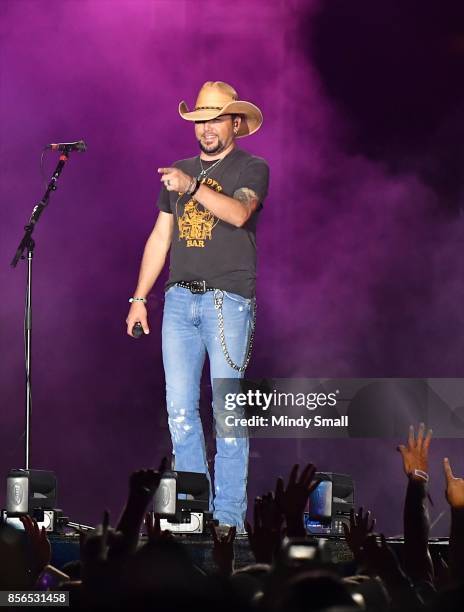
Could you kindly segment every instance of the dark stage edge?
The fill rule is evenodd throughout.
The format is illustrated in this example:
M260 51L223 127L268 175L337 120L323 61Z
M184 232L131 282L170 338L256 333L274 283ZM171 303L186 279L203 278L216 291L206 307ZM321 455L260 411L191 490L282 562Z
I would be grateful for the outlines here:
M212 558L212 551L213 545L211 537L197 534L193 535L175 535L175 540L186 547L194 563L206 572L211 573L215 571L215 565ZM60 569L68 562L78 560L80 556L79 535L49 535L52 547L52 565ZM344 540L340 538L329 538L326 544L329 549L332 562L339 566L340 574L345 575L352 575L355 571L355 566L352 555ZM234 543L235 561L235 569L239 569L248 565L255 563L246 535L237 535ZM430 549L432 556L439 552L446 561L448 550L448 538L438 538L429 541ZM386 539L401 559L403 539ZM145 542L147 538L141 537L141 544Z

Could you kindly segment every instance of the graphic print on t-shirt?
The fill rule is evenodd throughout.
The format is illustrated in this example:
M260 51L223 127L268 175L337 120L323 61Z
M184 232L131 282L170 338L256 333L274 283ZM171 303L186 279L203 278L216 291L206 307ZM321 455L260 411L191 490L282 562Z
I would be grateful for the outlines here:
M206 209L192 197L185 205L183 213L177 217L179 232L179 240L185 240L187 247L191 247L204 248L207 240L211 240L213 231L219 220L215 215ZM222 186L215 180L211 178L205 178L202 183L219 193L223 190Z

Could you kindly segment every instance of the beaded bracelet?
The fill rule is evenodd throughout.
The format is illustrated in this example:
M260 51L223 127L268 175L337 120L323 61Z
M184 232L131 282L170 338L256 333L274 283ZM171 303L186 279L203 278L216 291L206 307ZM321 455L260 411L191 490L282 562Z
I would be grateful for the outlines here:
M142 302L145 304L147 303L147 299L142 297L133 297L129 298L129 300L130 303L137 302Z
M192 177L190 181L189 185L186 191L187 194L191 194L196 185L196 178L194 177Z
M196 179L196 184L194 189L193 190L190 195L192 196L195 195L199 188L201 184L200 180Z
M187 193L192 196L195 195L198 190L200 185L200 181L195 177L193 177L192 182L189 186L189 189ZM192 188L192 183L194 183L194 185Z

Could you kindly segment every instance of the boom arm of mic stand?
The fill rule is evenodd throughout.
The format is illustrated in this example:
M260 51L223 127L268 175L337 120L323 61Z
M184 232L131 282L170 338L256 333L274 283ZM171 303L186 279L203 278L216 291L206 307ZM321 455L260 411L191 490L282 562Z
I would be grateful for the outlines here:
M49 197L51 192L57 190L57 182L60 176L64 166L69 157L69 153L65 152L60 155L59 161L56 167L43 198L33 209L28 225L24 226L25 233L18 247L15 255L11 263L11 267L16 267L19 259L23 257L23 253L30 245L33 248L32 234L35 226L39 219L44 209L48 204Z

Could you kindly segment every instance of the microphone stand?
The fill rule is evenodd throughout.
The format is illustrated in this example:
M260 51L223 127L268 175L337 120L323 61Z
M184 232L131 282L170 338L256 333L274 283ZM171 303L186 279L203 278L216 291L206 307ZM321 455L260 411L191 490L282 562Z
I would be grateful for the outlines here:
M32 312L32 266L35 243L32 237L35 226L39 220L42 213L48 204L50 193L57 190L57 183L65 164L69 158L69 150L65 150L61 154L57 165L43 197L39 203L34 207L28 224L24 227L25 233L18 247L15 255L11 263L11 267L16 267L19 260L27 258L26 292L25 303L24 332L26 385L25 394L25 439L24 443L25 463L25 471L30 469L31 418L32 408L31 367ZM26 250L27 256L23 255Z

